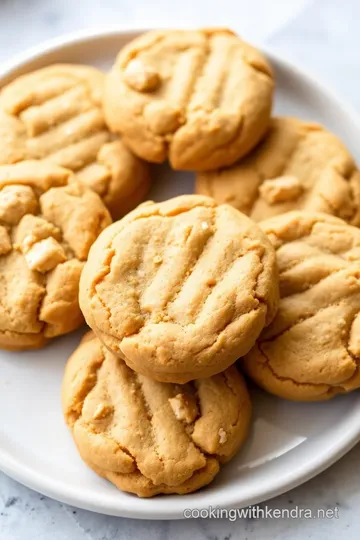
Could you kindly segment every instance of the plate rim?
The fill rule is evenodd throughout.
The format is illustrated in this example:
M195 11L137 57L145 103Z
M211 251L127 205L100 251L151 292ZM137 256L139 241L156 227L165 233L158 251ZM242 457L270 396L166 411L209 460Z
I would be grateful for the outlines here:
M182 512L184 508L197 508L192 498L188 505L181 508L172 509L161 504L162 498L156 498L160 504L160 509L154 512L153 504L149 504L149 509L139 509L140 504L134 504L135 500L146 504L147 499L135 499L129 496L129 504L111 508L94 501L81 499L73 488L63 491L58 491L59 484L37 470L31 470L30 466L16 459L7 452L0 448L0 470L9 476L27 487L61 502L83 509L108 515L139 519L175 519L184 518ZM236 508L256 504L282 494L304 483L323 471L342 457L360 441L360 421L356 427L356 415L360 420L360 401L345 422L348 428L346 435L339 437L333 446L325 452L321 452L307 463L307 467L290 474L284 479L282 474L275 484L245 500L236 500L236 495L221 503L221 508ZM2 63L0 70L0 88L3 79L7 77L30 62L38 60L47 55L59 51L65 47L80 45L98 39L108 39L145 32L149 28L116 25L95 30L84 30L67 33L34 46ZM259 46L260 50L269 58L270 62L276 64L291 76L301 78L305 84L313 87L335 105L347 118L351 118L352 124L360 131L360 116L351 106L343 101L333 90L326 87L302 67L294 66L270 47ZM214 507L220 502L214 496Z

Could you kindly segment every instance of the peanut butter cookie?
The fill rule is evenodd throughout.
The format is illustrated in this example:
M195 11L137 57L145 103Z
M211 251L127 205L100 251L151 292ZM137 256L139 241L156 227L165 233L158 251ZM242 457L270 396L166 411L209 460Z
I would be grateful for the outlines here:
M195 378L211 376L224 370L250 349L264 326L272 320L277 307L278 287L274 249L259 227L231 206L217 204L213 199L194 195L185 195L160 203L145 203L106 230L99 238L91 250L81 278L80 293L80 305L88 324L111 351L123 359L134 370L161 382L184 383Z
M278 312L272 323L262 334L257 343L243 361L246 372L263 388L278 396L299 401L326 400L337 394L350 391L360 387L359 363L360 359L360 229L347 225L344 221L324 214L294 211L265 221L260 224L275 246L280 275L280 304Z
M268 134L252 153L230 168L199 174L196 183L196 193L214 197L218 202L231 204L255 220L259 221L291 210L300 209L323 212L337 216L354 225L360 225L360 173L357 169L353 159L345 147L337 137L319 125L302 121L294 118L273 118L271 122Z
M99 194L115 218L125 214L136 206L144 199L150 184L148 166L129 151L119 138L111 135L105 123L102 108L102 99L105 74L91 67L74 65L53 65L20 77L5 87L0 94L0 164L8 164L27 159L44 159L76 172L76 179Z
M83 322L78 302L79 278L90 247L104 227L111 223L110 215L98 195L80 184L75 183L67 185L71 171L45 161L24 161L13 165L0 165L0 348L12 350L30 349L43 346L50 338L73 330Z
M109 352L93 334L88 333L67 363L63 385L63 410L66 421L72 432L76 444L82 458L95 472L112 482L120 489L134 493L141 497L149 497L162 493L190 493L211 482L219 470L219 465L229 460L239 449L247 437L251 416L251 404L248 392L242 377L235 367L231 367L221 374L205 379L200 379L186 385L155 382L130 370L123 361Z
M208 29L196 31L178 30L152 31L137 38L122 49L107 79L104 103L104 108L107 121L113 131L122 134L125 142L137 155L151 162L163 162L168 158L173 169L204 170L230 165L253 148L267 130L271 110L274 81L270 67L259 51L243 41L231 31L223 29Z

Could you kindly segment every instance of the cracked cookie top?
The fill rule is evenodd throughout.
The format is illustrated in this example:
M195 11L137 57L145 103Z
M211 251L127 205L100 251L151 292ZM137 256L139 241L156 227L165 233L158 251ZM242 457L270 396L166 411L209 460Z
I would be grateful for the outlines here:
M347 225L344 221L324 214L304 212L291 212L260 223L261 227L274 245L280 274L280 303L278 312L270 326L264 330L256 344L243 361L247 374L268 391L281 397L302 401L328 399L337 394L350 391L360 387L359 363L360 359L360 229Z
M109 213L98 196L80 184L74 183L67 185L71 171L50 163L39 161L24 161L13 165L0 165L0 347L13 350L36 348L44 345L49 338L69 332L81 324L83 320L78 301L79 278L90 247L99 234L111 221Z
M80 289L80 304L88 324L111 351L125 360L129 367L158 381L183 383L198 377L210 376L225 369L251 348L264 326L272 320L277 307L278 287L274 249L260 228L245 216L228 205L218 205L213 199L194 195L186 195L160 203L145 203L106 230L92 247L82 275Z
M102 101L104 82L104 74L97 69L87 66L59 64L44 68L19 77L5 87L0 94L0 164L9 164L28 159L43 159L67 168L76 173L76 179L100 195L114 217L122 216L142 201L149 187L149 173L147 165L131 153L118 137L112 135L106 126L102 109Z
M183 30L152 31L141 36L130 43L121 50L106 82L104 108L107 121L112 130L122 134L125 142L140 157L153 162L163 162L168 158L173 169L206 170L231 164L251 150L265 133L270 117L274 82L270 66L260 52L226 29L205 29L193 31Z
M81 456L92 469L115 484L118 488L145 497L163 493L189 493L212 481L219 469L219 464L226 462L236 453L247 437L251 415L251 404L248 392L243 378L234 366L211 378L197 380L185 385L155 382L129 369L123 361L109 352L93 334L88 333L67 363L63 385L63 411Z
M196 192L203 195L211 196L221 203L229 203L257 221L293 210L304 210L324 212L341 218L353 225L360 225L360 174L352 157L342 143L336 136L317 124L302 121L295 118L278 117L271 120L268 132L262 142L248 156L231 167L198 174L196 181Z

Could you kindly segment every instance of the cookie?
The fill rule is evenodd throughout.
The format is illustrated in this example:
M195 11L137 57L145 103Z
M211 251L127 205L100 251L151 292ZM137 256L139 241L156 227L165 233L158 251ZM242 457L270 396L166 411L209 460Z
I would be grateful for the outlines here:
M102 99L105 74L91 67L74 65L54 65L19 77L4 88L0 95L0 164L14 163L27 159L44 159L76 172L76 179L99 194L115 218L125 214L136 206L144 199L150 184L148 166L130 152L120 139L111 135L105 123L102 108Z
M51 338L71 331L84 322L78 303L79 278L90 247L101 231L111 223L110 215L98 195L80 184L73 183L68 186L70 171L45 161L25 161L12 165L0 165L0 348L12 350L31 349L41 347Z
M274 316L277 304L278 288L274 249L259 227L238 211L227 205L218 205L213 199L194 195L185 195L160 203L145 203L106 230L97 240L91 250L81 278L80 291L80 305L87 322L110 351L125 360L129 367L146 376L162 382L184 383L199 377L207 377L223 371L251 348L262 329Z
M67 363L63 385L63 409L66 422L70 428L81 457L97 473L112 482L121 490L135 493L141 497L149 497L162 493L190 493L211 482L219 470L219 466L234 456L246 439L251 419L251 401L243 378L233 365L222 373L207 379L200 379L185 385L155 382L130 370L123 361L109 352L93 334L88 333Z
M347 224L342 220L324 214L294 211L265 221L260 224L275 247L280 276L280 303L278 313L269 327L263 332L254 348L248 353L243 362L246 372L260 386L277 396L300 401L326 400L337 394L351 391L360 387L359 363L360 359L360 230Z
M121 133L126 143L133 152L146 160L160 163L168 158L173 169L196 170L205 170L232 164L255 146L267 129L271 111L274 82L271 68L261 53L227 29L204 29L195 31L185 30L163 30L146 33L131 42L121 50L111 71L107 78L104 102L105 115L108 124L114 132Z
M220 203L230 203L256 221L260 221L285 212L298 209L323 212L337 216L354 225L360 225L360 174L350 154L337 137L319 125L292 118L272 118L267 135L257 148L243 160L231 167L197 175L196 193L214 197Z

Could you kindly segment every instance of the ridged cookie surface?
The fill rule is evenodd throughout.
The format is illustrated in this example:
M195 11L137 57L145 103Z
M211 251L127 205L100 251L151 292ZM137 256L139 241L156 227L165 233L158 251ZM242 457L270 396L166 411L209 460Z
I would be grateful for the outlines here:
M149 187L149 173L147 165L132 154L120 139L111 135L105 123L102 107L102 101L104 82L104 74L93 67L74 65L53 65L22 76L7 85L0 93L0 164L9 164L28 159L45 159L76 172L76 180L91 188L101 196L115 218L128 212L143 200Z
M131 492L143 497L148 497L162 493L188 493L196 490L212 481L219 469L219 464L227 461L236 453L247 437L251 415L251 403L243 378L234 366L221 374L184 385L155 382L130 370L123 361L110 353L93 334L88 333L68 362L63 383L63 412L81 456L92 469L115 484L119 489Z
M244 359L243 364L247 372L261 387L278 396L300 401L323 400L360 387L359 363L360 359L360 230L336 218L324 214L304 212L291 212L260 223L275 247L280 276L280 306L274 320L262 334L254 347Z
M110 216L98 195L80 184L66 185L71 174L68 170L47 162L35 161L25 161L12 165L0 165L0 348L17 350L41 347L52 337L69 332L84 322L78 303L79 278L90 247L101 231L112 222Z
M128 44L121 50L107 79L104 104L106 119L112 130L122 134L125 142L139 156L149 161L162 162L168 158L173 168L180 169L206 170L231 164L251 150L267 130L272 105L273 81L271 69L261 53L227 29L200 30L175 30L153 31L143 35Z
M125 360L132 369L159 381L180 383L221 372L249 350L265 325L269 323L275 314L278 296L278 286L274 249L259 227L245 216L230 206L217 204L213 199L194 195L186 195L160 203L145 203L106 230L99 238L91 250L81 278L80 304L88 324L111 351Z
M341 218L354 225L360 225L360 174L351 155L337 137L319 125L292 118L272 118L268 133L260 144L247 157L231 167L197 175L196 188L197 193L214 197L218 202L231 204L255 220L259 221L295 209L324 212Z

